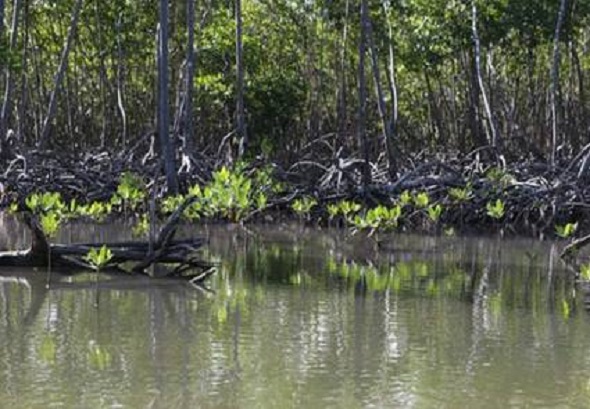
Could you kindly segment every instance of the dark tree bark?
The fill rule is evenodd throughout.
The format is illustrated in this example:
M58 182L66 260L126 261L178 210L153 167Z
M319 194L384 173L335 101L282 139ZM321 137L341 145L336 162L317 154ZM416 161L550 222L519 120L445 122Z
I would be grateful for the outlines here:
M168 83L168 31L169 27L168 23L169 9L168 0L160 0L159 30L158 53L158 60L157 64L158 70L158 130L161 152L161 157L163 161L166 176L168 191L174 194L178 193L178 184L177 179L173 145L170 138L169 131L169 106Z
M361 29L359 47L358 83L359 91L359 98L357 131L359 142L362 146L364 163L363 168L363 183L366 188L371 182L371 176L369 152L368 140L366 132L366 87L365 68L366 46L368 27L368 9L366 0L361 0Z
M1 157L6 158L10 155L7 137L10 113L12 109L12 94L14 87L14 78L12 70L9 64L6 65L5 90L4 98L0 115L0 141ZM11 52L15 50L18 34L18 26L22 0L14 0L13 5L12 25L9 48Z
M127 117L125 108L123 83L124 69L124 53L121 40L122 32L121 34L122 17L120 14L116 23L117 39L117 79L116 83L117 91L117 105L118 111L121 117L122 130L121 133L121 144L123 149L125 149L127 144Z
M339 78L338 99L337 106L337 112L338 136L339 144L343 144L346 140L347 126L347 88L346 73L348 68L346 58L347 57L346 53L348 33L349 5L350 0L346 0L345 7L345 13L342 31L342 35L340 49L340 59L339 63L340 71L338 74Z
M567 5L567 0L561 0L555 29L553 44L553 54L550 77L551 77L550 94L550 103L552 123L551 154L551 167L555 166L557 146L559 142L559 125L558 115L560 102L558 101L559 97L559 77L560 59L559 44L561 31L564 23Z
M477 10L476 1L472 0L472 34L474 46L474 52L475 68L478 85L480 90L488 122L490 132L489 133L488 143L496 148L500 148L500 139L493 115L491 106L488 99L481 71L481 66L480 62L481 58L481 51L480 40L477 25L478 18L477 17Z
M194 137L193 106L194 83L195 61L194 43L195 21L195 0L187 0L187 26L188 42L187 46L186 81L185 110L184 114L185 124L185 129L183 141L183 151L186 153L192 153Z
M242 33L242 21L241 0L236 0L235 7L236 33L236 93L236 121L237 125L236 130L236 134L238 138L238 159L242 158L247 148L248 141L245 117L244 100L244 77L243 56Z
M387 117L386 107L383 89L381 83L381 78L378 58L375 47L371 20L368 17L367 21L368 29L367 37L370 51L373 75L375 85L379 115L382 122L384 144L386 148L388 159L388 165L389 175L392 180L396 179L397 171L397 165L395 156L393 135L391 132L390 121Z

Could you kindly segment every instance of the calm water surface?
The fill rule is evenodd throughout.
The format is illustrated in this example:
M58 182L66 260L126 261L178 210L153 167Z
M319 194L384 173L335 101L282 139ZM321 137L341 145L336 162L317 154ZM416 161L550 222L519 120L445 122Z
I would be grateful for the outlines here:
M199 228L193 230L209 235L211 242L203 257L220 262L219 273L208 283L212 292L202 292L181 283L119 278L101 279L99 308L94 308L96 293L93 274L70 277L55 276L51 290L45 290L45 273L21 269L0 269L0 408L9 408L537 408L590 408L590 323L582 291L576 288L557 259L557 248L548 243L518 240L438 238L399 236L386 239L380 249L362 238L347 238L345 234L288 227L250 231L231 227ZM118 226L76 226L63 231L60 241L125 238L127 230ZM1 239L4 246L22 246L24 236L10 224L10 233Z

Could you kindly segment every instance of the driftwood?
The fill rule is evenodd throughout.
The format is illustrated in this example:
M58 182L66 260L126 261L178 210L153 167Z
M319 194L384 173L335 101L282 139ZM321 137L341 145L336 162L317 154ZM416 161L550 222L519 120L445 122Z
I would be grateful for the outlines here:
M106 246L110 249L112 256L106 268L123 270L129 273L147 275L153 277L181 277L194 282L201 282L214 273L215 269L213 265L198 258L197 251L205 244L205 240L200 237L181 240L174 240L181 213L191 204L194 199L186 199L168 219L162 228L154 243L139 241L132 241L108 243L102 243L50 244L35 216L28 212L22 212L22 219L31 232L32 241L29 249L21 251L0 252L0 266L46 267L49 263L53 266L65 269L95 269L85 258L91 249Z

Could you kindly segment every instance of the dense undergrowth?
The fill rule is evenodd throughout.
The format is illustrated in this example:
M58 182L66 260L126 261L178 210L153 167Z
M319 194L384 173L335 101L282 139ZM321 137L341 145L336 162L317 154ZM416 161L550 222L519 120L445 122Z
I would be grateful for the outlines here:
M251 167L241 164L232 169L222 167L212 173L209 182L189 185L185 194L171 195L156 194L153 181L136 173L128 172L121 173L116 187L108 199L90 201L83 197L64 197L60 191L33 191L22 197L7 191L7 196L12 197L11 211L28 210L38 215L41 225L48 236L52 236L62 223L74 220L106 222L121 218L133 224L133 235L146 236L151 221L171 215L186 199L193 199L181 216L186 222L275 223L292 219L303 223L350 229L351 233L364 233L375 237L384 232L411 231L450 235L465 233L533 234L566 238L573 236L583 223L583 212L570 206L557 206L554 200L540 196L535 200L523 202L516 193L522 190L530 190L530 186L518 181L514 175L497 167L489 167L483 175L474 176L462 184L427 185L410 188L388 185L376 185L364 190L359 188L343 193L329 193L294 185L277 179L271 166Z

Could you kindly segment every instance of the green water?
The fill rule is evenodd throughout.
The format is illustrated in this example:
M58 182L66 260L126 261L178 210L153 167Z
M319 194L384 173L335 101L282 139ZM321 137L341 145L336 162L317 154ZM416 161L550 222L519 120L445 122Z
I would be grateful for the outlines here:
M45 290L45 272L0 269L0 408L505 408L590 408L590 317L584 307L584 296L564 271L551 244L519 240L436 238L397 236L378 249L368 240L346 238L346 234L303 230L296 227L250 231L234 228L193 229L210 236L211 245L203 255L220 263L219 272L209 281L210 292L197 290L182 283L115 278L100 283L98 308L93 307L97 295L92 274L74 277L55 276L51 290ZM62 232L61 241L124 237L127 230L117 226L97 227L77 226ZM10 236L11 246L23 240Z

